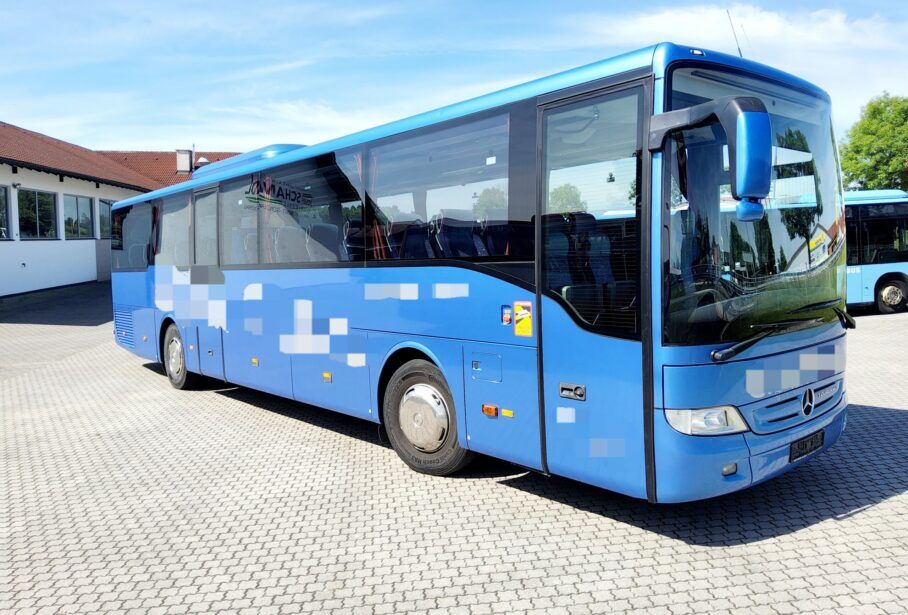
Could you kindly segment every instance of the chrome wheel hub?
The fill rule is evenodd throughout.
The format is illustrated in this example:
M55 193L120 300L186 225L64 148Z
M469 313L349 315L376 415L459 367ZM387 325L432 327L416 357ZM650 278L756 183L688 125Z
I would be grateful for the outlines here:
M169 342L168 349L168 371L172 376L177 377L182 373L183 367L183 356L182 343L178 338L174 338Z
M449 411L442 395L432 386L425 384L417 384L409 388L402 397L399 406L399 419L400 427L408 441L418 450L428 453L436 451L443 445L449 432L450 418Z
M904 295L899 287L895 285L888 285L881 290L881 297L884 303L889 306L895 307L901 304L904 299Z

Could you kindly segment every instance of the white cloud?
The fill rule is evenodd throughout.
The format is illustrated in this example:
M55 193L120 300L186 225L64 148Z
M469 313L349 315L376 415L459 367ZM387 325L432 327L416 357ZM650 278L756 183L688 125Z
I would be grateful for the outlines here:
M748 4L738 4L730 7L744 56L794 74L820 86L831 94L839 136L858 118L861 106L870 98L886 90L907 96L906 59L908 55L908 21L902 18L880 15L854 19L843 11L829 9L809 11L794 8L782 11L769 10ZM700 46L730 53L737 53L725 6L707 4L609 16L598 14L575 15L564 19L564 27L575 34L572 44L593 46L604 42L630 48L665 40Z
M594 12L566 14L566 8L528 9L525 21L492 29L438 16L443 10L359 5L341 6L276 0L264 21L245 3L226 3L217 11L185 5L176 18L173 11L122 5L113 1L88 13L79 5L37 9L17 6L6 15L21 24L0 45L5 62L0 68L8 83L0 100L0 119L91 147L126 149L171 149L195 144L201 149L249 150L273 142L315 143L465 99L600 58L666 40L736 53L724 5L706 3L683 7L639 9L631 2L623 13L609 6ZM790 8L772 10L745 3L730 6L745 57L791 72L826 89L832 96L839 137L857 118L862 104L884 90L908 96L905 61L908 56L908 19L904 14L855 17L841 10L802 10L793 2ZM42 37L29 34L40 24ZM70 28L80 18L85 28Z

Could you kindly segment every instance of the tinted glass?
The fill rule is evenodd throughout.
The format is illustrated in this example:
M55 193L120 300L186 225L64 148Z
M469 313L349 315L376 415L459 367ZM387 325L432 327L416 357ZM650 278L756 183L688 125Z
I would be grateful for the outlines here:
M865 216L861 224L862 231L863 263L868 264L884 264L908 262L908 218L890 219L869 219Z
M114 202L107 200L99 200L99 214L100 236L102 239L111 237L111 207Z
M155 265L172 265L180 267L191 265L190 238L190 197L188 193L183 193L165 198L161 205L160 223L158 227L159 236L155 259Z
M144 203L130 207L118 209L112 213L112 234L111 243L112 267L114 271L133 270L146 268L152 229L152 209L150 204Z
M856 265L860 264L860 256L858 222L852 221L849 220L846 224L846 236L847 258L847 265Z
M195 255L195 263L201 265L217 265L218 261L217 240L217 192L211 191L194 197L193 209L194 213Z
M21 239L57 238L56 223L56 201L55 194L21 189L18 192L19 230Z
M264 173L253 187L253 196L257 201L260 213L260 240L262 263L344 262L362 259L362 225L363 211L360 193L359 164L360 155L356 153L326 155L296 163Z
M639 283L642 135L642 89L636 88L549 110L545 115L545 205L542 223L544 271L544 288L568 304L584 322L621 335L636 335L639 331Z
M718 122L674 133L665 145L667 163L663 193L668 213L669 245L663 248L669 261L668 291L664 296L664 339L670 343L703 344L740 341L751 336L757 328L789 319L791 313L809 304L844 304L845 216L838 161L827 99L738 73L684 68L672 72L671 108L678 109L730 95L758 96L769 111L773 134L771 183L762 219L751 222L739 221L731 192L727 138ZM827 307L797 314L807 322L834 321L837 315Z
M12 239L12 233L9 225L10 219L8 197L8 192L6 186L0 186L0 240Z
M862 218L904 217L908 217L908 203L889 203L885 204L864 206Z
M92 202L91 198L71 195L64 195L64 221L65 235L67 239L74 238L93 238L93 221Z
M257 176L249 176L245 178L222 184L218 194L218 205L220 213L219 224L219 239L220 259L221 265L239 265L258 264L258 211L259 203L253 192Z
M30 239L39 237L38 232L37 205L37 194L33 191L26 191L20 189L17 194L18 206L19 230L20 238L25 239Z
M39 235L43 238L58 238L56 223L56 199L53 193L37 192L37 204L38 210L37 214Z
M520 209L509 202L509 115L503 114L398 140L369 150L370 259L395 259L454 258L472 260L485 260L511 256L532 246L531 212L522 203Z

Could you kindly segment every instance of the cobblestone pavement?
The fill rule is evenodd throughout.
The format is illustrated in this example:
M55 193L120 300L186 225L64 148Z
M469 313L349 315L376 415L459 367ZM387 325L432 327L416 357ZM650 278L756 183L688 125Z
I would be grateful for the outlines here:
M173 391L157 368L113 345L108 304L109 287L98 285L0 305L0 609L6 613L128 611L163 613L238 611L270 613L444 611L479 613L518 611L692 613L906 612L908 593L908 315L860 317L849 342L850 417L847 432L833 450L785 476L739 494L690 505L654 506L562 479L539 476L487 459L457 478L434 478L410 472L379 439L373 425L242 388Z

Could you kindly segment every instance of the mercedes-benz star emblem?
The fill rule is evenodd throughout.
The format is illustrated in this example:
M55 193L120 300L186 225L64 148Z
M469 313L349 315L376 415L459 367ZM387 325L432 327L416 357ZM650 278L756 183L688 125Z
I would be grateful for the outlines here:
M809 416L812 412L815 406L815 394L813 388L808 388L805 392L802 398L802 412L805 416Z

